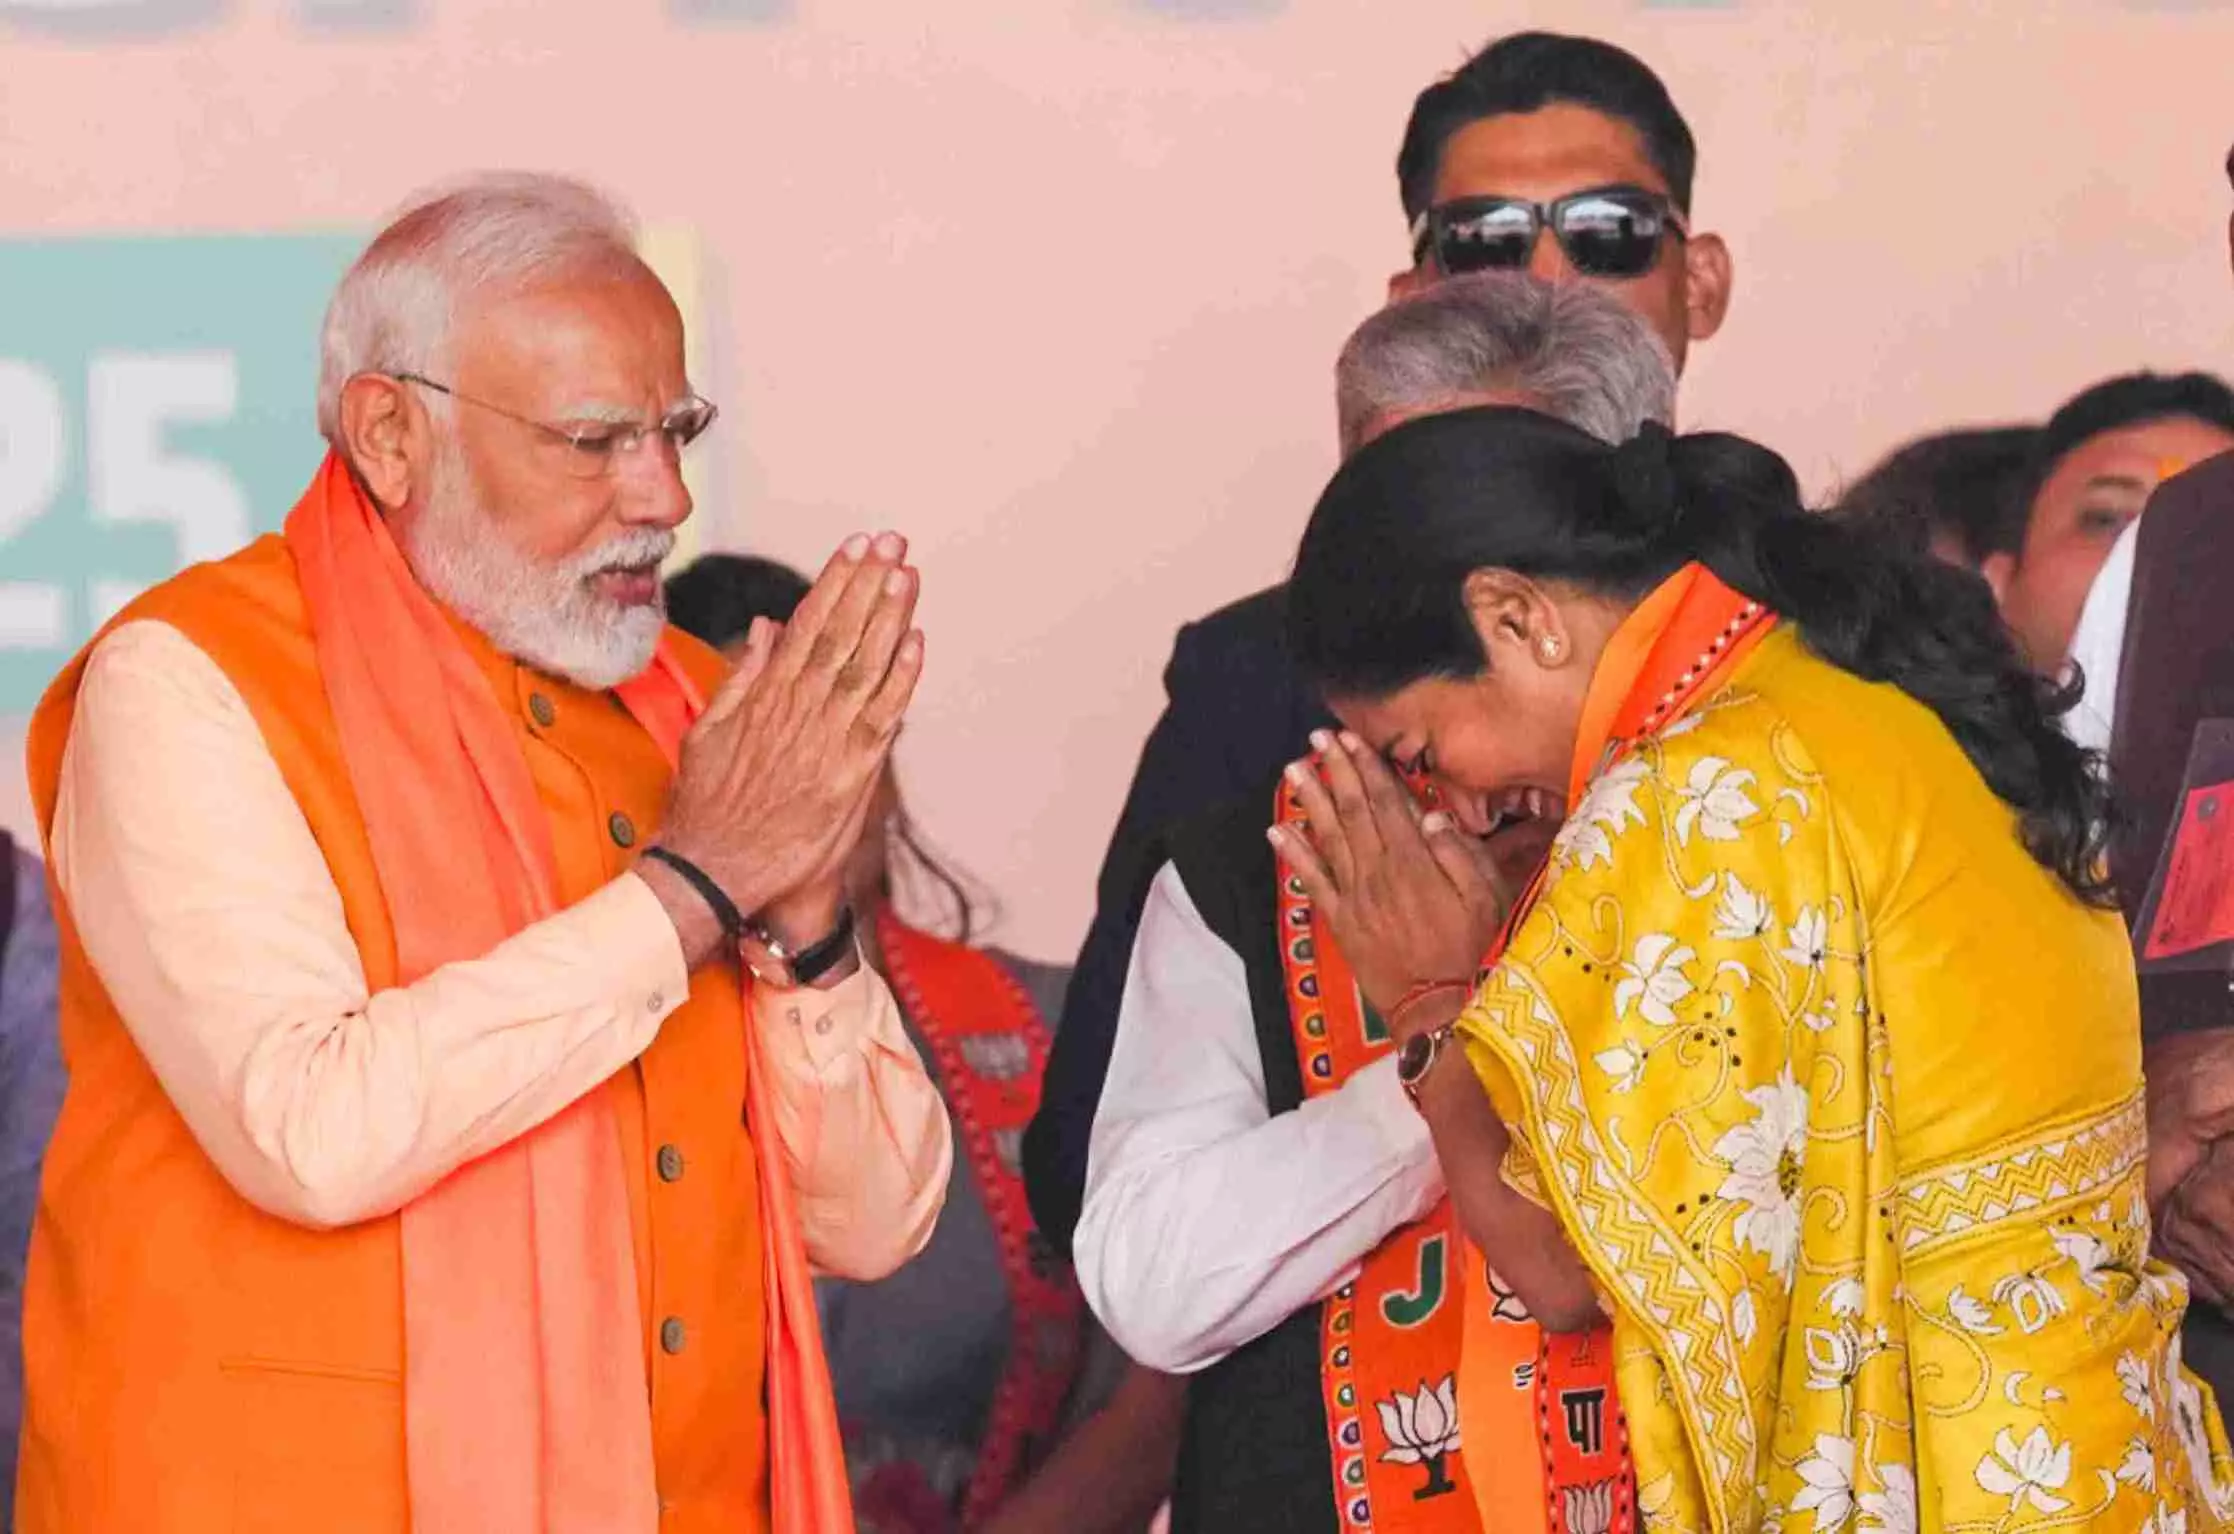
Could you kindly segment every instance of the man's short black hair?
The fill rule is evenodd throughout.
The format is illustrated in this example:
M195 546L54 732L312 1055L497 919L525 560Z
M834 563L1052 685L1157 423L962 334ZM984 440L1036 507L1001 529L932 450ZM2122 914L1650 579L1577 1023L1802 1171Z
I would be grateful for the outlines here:
M1494 116L1529 113L1558 102L1580 106L1627 124L1639 134L1649 159L1667 183L1669 195L1679 210L1690 210L1697 151L1692 133L1659 77L1632 53L1600 40L1538 31L1513 34L1491 42L1450 75L1425 89L1416 99L1398 157L1400 191L1407 220L1428 209L1448 141L1471 123Z
M754 555L708 554L666 580L664 591L669 622L719 650L744 639L757 616L787 623L811 587L806 575L777 561Z
M1831 514L1866 527L1915 556L1932 555L1936 536L1951 537L1974 567L1992 553L2014 550L2023 533L2024 508L2019 499L2042 431L2033 425L2009 425L1951 430L1920 437L1903 444L1845 490Z
M2157 421L2189 417L2234 433L2234 389L2217 376L2199 371L2173 375L2144 371L2112 377L2089 387L2062 405L2048 421L2038 443L2020 501L2026 520L2017 523L2020 544L2034 499L2062 460L2087 441L2112 431Z

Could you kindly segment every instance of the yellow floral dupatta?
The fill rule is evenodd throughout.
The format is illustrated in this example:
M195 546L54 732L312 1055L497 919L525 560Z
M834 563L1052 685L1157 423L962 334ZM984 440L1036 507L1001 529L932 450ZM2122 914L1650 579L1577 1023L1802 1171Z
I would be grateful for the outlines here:
M1919 1170L1896 1164L1891 1057L1848 834L1800 737L1751 685L1766 666L1789 678L1827 672L1779 628L1734 667L1702 652L1698 669L1720 672L1698 705L1665 727L1625 702L1643 658L1730 593L1694 565L1649 597L1609 647L1587 704L1570 811L1541 887L1459 1024L1471 1058L1516 1136L1507 1178L1556 1212L1615 1318L1616 1368L1646 1527L1658 1530L1903 1530L2218 1529L2234 1507L2234 1474L2214 1407L2177 1361L2183 1281L2146 1257L2145 1136L2138 1091L2071 1121L2037 1123L1961 1162Z

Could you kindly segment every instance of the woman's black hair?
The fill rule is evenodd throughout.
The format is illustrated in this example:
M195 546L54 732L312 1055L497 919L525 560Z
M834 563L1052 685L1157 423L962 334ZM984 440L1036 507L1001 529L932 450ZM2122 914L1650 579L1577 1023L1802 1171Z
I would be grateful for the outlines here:
M707 554L665 581L668 620L685 632L719 649L744 640L756 616L787 623L811 587L807 576L786 564L759 555ZM890 900L898 884L907 886L911 904L940 908L945 929L958 942L967 944L985 922L990 899L947 860L930 847L903 806L892 825L885 894Z
M1806 511L1793 471L1775 452L1732 434L1669 435L1659 427L1616 449L1547 417L1504 407L1432 415L1396 428L1350 458L1320 498L1298 552L1288 602L1291 647L1302 670L1331 696L1384 697L1422 678L1477 676L1488 662L1463 594L1470 572L1495 567L1624 599L1640 597L1691 560L1788 620L1815 655L1868 681L1889 682L1933 710L1993 791L2017 813L2026 849L2085 901L2104 907L2114 902L2104 863L2111 805L2099 756L2076 745L2055 722L2077 698L2077 686L2048 684L2025 668L1984 584L1973 574L1894 548L1868 532Z

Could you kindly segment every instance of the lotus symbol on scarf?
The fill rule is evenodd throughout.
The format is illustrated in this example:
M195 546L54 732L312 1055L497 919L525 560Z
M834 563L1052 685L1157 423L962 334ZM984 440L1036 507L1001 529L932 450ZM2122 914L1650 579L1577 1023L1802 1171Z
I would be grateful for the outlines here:
M1607 1479L1586 1486L1566 1488L1564 1492L1564 1507L1567 1526L1572 1534L1607 1534L1613 1524L1615 1481Z
M1413 1493L1416 1501L1454 1492L1455 1484L1448 1476L1447 1457L1461 1447L1456 1401L1455 1375L1446 1375L1439 1385L1431 1387L1423 1380L1416 1394L1398 1393L1376 1404L1379 1421L1390 1446L1380 1457L1385 1462L1422 1465L1428 1474L1424 1484Z

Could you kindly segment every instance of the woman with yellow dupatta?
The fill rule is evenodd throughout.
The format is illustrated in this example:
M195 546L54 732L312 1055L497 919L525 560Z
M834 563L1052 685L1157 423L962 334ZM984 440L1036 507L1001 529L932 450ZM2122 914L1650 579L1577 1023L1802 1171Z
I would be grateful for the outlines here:
M1626 1450L1626 1467L1589 1495L1547 1500L1548 1530L2216 1530L2234 1514L2234 1471L2216 1406L2179 1361L2185 1282L2151 1258L2135 980L2101 862L2106 802L2097 765L2057 730L2058 698L2022 671L1982 584L1805 513L1785 463L1737 437L1648 435L1617 450L1521 410L1472 410L1402 426L1349 461L1315 509L1290 586L1293 650L1348 728L1296 781L1310 827L1275 832L1283 856L1402 1041L1403 1075L1428 1119L1466 1230L1548 1329L1612 1324L1611 1421L1545 1409L1513 1454L1549 1453L1583 1425ZM1478 839L1515 811L1564 815L1550 860L1527 891L1497 890ZM1470 1405L1506 1384L1482 1377L1470 1326L1460 1408L1469 1460L1499 1454ZM1425 814L1388 764L1417 771L1440 802ZM1488 959L1455 966L1453 934L1471 926Z

